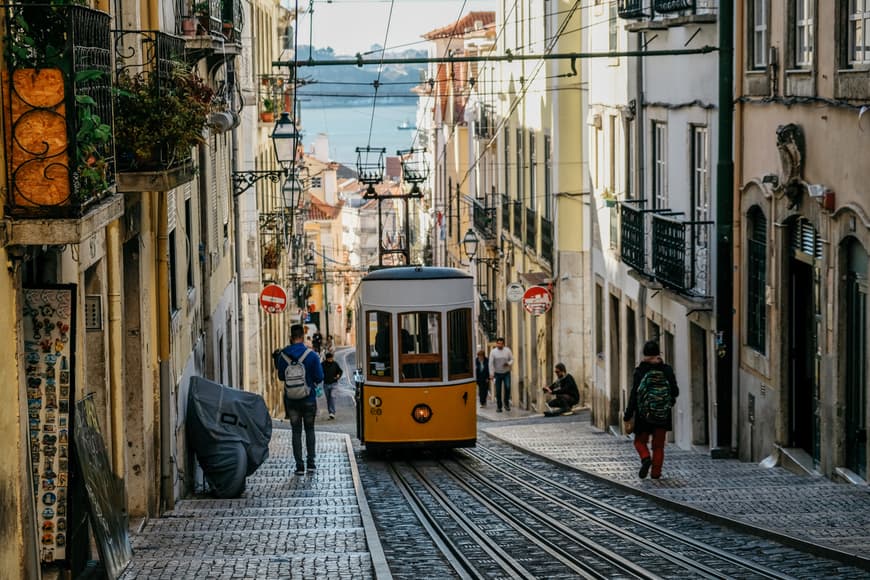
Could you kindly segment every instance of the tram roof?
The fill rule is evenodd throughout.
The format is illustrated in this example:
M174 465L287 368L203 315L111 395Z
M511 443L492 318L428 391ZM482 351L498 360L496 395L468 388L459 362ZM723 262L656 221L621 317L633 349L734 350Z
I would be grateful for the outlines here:
M364 280L368 281L377 280L423 280L446 279L456 279L471 278L472 276L466 272L453 268L436 267L414 266L407 266L403 267L389 267L371 272L365 276Z

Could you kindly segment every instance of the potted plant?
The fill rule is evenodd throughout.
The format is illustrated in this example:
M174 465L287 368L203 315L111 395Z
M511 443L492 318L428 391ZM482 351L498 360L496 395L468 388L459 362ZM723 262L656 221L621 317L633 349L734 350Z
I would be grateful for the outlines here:
M206 142L203 135L209 114L213 109L214 90L182 63L174 63L168 75L145 74L131 75L126 73L118 76L115 91L115 120L116 148L120 164L132 171L160 170L172 167L190 158L192 147Z
M262 102L262 106L260 114L260 118L261 122L268 123L274 122L274 117L278 107L277 103L274 99L264 98Z
M601 194L601 198L604 202L606 207L613 208L617 203L617 199L615 195L609 188L605 188Z
M210 34L210 7L209 2L206 0L204 1L195 2L192 7L192 13L198 22L201 34Z

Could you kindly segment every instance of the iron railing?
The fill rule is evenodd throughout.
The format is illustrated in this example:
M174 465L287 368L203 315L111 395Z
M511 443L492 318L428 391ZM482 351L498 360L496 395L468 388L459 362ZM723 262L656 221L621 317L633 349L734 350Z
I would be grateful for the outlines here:
M644 17L650 15L649 6L649 0L617 0L617 13L619 17L625 19L635 19Z
M122 85L125 79L139 78L153 81L154 97L160 99L169 97L175 85L174 79L179 67L185 67L185 43L183 38L156 31L142 31L114 30L115 73L118 84ZM186 157L178 158L173 154L174 148L170 144L166 144L153 153L155 158L146 160L147 167L142 166L143 161L138 159L123 138L117 145L118 171L130 171L163 169L188 163L192 160L189 149ZM116 114L125 114L122 110L116 108Z
M494 240L496 237L496 207L486 207L475 200L473 203L472 214L474 227L481 235L484 240Z
M535 252L537 248L537 216L535 211L533 208L525 207L525 246L533 252Z
M176 34L192 35L185 32L185 21L191 22L194 36L216 36L223 35L223 13L222 0L209 0L205 1L187 0L176 0L175 8L177 17L176 28Z
M667 13L678 12L686 10L690 10L694 11L695 7L695 0L653 0L653 6L656 13Z
M627 201L620 204L621 222L621 258L626 265L641 272L645 271L645 235L644 210L639 207L635 207L634 203L643 203L639 201Z
M228 41L235 43L241 43L241 33L243 29L244 22L243 18L244 14L241 0L222 0L222 4L223 34Z
M553 264L554 251L553 236L553 225L551 221L542 216L540 222L541 244L541 256L552 264Z
M497 335L497 311L495 302L488 299L486 295L480 295L479 302L479 316L478 321L482 330L486 335L488 340L492 341L496 339Z
M523 232L523 209L518 201L515 201L511 203L513 204L512 219L513 224L512 229L513 235L518 238L522 236Z
M113 134L110 16L103 12L77 5L16 4L5 7L6 24L4 85L7 92L7 109L3 119L6 139L7 185L6 206L10 214L23 217L79 217L113 192L115 185L115 166Z
M664 284L682 293L704 296L710 295L710 229L714 221L683 221L672 215L652 215L652 267L655 278Z

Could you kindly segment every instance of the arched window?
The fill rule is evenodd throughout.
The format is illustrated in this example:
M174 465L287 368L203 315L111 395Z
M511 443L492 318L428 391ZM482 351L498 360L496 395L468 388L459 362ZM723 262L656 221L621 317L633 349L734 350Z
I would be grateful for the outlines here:
M767 223L764 214L758 206L752 206L747 215L747 307L746 312L747 342L748 346L766 355L766 323L767 313L765 296L766 280Z

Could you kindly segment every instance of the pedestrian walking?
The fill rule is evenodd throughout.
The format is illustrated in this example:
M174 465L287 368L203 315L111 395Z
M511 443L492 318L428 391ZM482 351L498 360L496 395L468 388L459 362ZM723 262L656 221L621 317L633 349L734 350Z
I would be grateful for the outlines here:
M313 350L319 355L322 350L323 338L322 334L317 330L312 336L311 341Z
M305 330L301 324L293 324L290 331L290 344L272 354L279 378L285 385L283 401L285 408L285 417L290 421L292 432L292 443L294 459L296 467L295 475L305 475L306 465L309 472L316 470L315 455L315 431L314 426L317 409L316 401L317 395L317 385L323 381L323 369L317 355L305 345ZM297 398L290 398L286 376L292 364L293 377L297 377L297 365L301 365L303 382L308 386L307 395ZM305 436L306 450L305 462L303 461L302 446L303 427Z
M573 414L572 407L579 402L579 390L575 380L571 374L567 373L566 366L561 362L556 364L554 369L557 379L550 386L544 387L544 391L556 396L547 403L550 408L549 411L545 412L545 416L569 415Z
M490 374L494 381L497 408L497 412L502 412L503 406L505 410L510 411L510 399L511 377L510 370L513 363L513 357L511 349L505 345L505 340L502 336L496 339L496 345L490 352L489 357L489 368Z
M481 408L485 408L489 390L490 375L489 368L489 361L485 354L484 349L478 350L475 362L475 378L478 389L478 394Z
M334 420L336 411L334 397L334 389L337 389L338 382L343 375L343 372L340 366L334 359L334 353L327 351L322 365L323 369L325 398L326 398L327 408L330 420Z
M661 478L664 457L664 449L666 432L673 429L671 409L680 393L672 367L663 362L658 344L655 340L644 343L642 360L634 371L632 388L623 418L624 421L634 420L634 445L642 462L638 475L643 480L649 473L653 479ZM652 453L647 445L652 437Z

